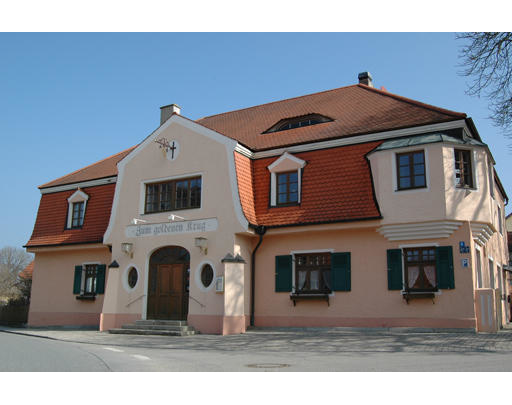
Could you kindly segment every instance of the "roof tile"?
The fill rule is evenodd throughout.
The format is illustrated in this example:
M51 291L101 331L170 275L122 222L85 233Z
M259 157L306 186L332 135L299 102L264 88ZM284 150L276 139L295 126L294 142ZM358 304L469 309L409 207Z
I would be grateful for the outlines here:
M360 84L284 100L198 119L198 123L234 139L254 151L264 150L298 144L415 126L431 124L465 118L466 114L443 109ZM262 134L282 119L311 114L313 113L321 114L333 119L333 121L320 124L283 131Z
M72 190L42 195L34 229L31 237L25 246L30 247L66 244L101 242L105 231L109 222L115 188L115 184L109 184L98 186L85 188L81 190L90 196L87 203L83 226L79 229L65 229L66 225L68 206L68 199L77 189Z
M279 207L270 207L270 172L266 168L278 158L275 157L251 161L238 153L234 154L242 208L249 222L254 225L279 226L314 223L359 220L374 218L380 218L380 212L375 199L370 170L366 155L370 151L378 146L381 142L367 143L323 150L298 153L294 155L307 162L303 170L301 204L297 206ZM251 170L253 175L251 180L250 175Z

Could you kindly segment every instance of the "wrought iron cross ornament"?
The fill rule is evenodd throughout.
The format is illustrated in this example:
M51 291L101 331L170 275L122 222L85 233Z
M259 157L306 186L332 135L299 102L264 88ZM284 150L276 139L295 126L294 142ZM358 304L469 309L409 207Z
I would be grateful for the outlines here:
M167 139L165 138L161 138L154 141L155 143L159 144L159 148L164 149L166 153L167 152L168 152L170 148L170 145Z
M160 146L158 147L163 150L164 154L168 159L173 160L176 158L179 152L179 144L173 140L172 144L165 138L161 138L154 141L156 143ZM170 157L168 154L170 151Z
M171 159L174 159L174 153L177 148L176 149L175 143L173 140L172 145L173 146L168 147L167 153L170 149L171 151Z

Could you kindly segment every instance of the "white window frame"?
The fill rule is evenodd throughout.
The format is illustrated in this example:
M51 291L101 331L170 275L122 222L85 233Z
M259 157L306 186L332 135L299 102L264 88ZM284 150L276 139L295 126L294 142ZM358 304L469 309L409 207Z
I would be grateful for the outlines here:
M203 208L204 173L200 172L197 172L195 173L183 174L172 176L142 180L140 184L139 215L143 216L163 214L171 212L176 211L176 210L161 212L145 213L146 189L146 185L150 184L183 179L188 179L194 177L201 177L201 187L200 206L197 208L180 209L180 211L185 211L189 209L197 210Z
M98 266L102 264L101 262L85 262L80 265L82 266L81 279L80 296L84 296L86 294L85 291L85 283L86 269L86 265L94 265ZM97 273L96 275L96 289L97 287ZM94 292L93 295L96 295L96 292Z
M490 256L488 256L488 261L487 266L488 264L489 283L489 288L494 290L495 288L496 290L494 271L495 266L494 263L494 259ZM492 262L492 266L491 264Z
M475 280L476 289L482 289L484 284L484 280L483 276L482 267L483 267L481 249L477 246L479 245L475 244ZM480 276L481 283L479 283L479 274Z
M297 170L297 179L298 183L297 196L297 203L300 204L302 197L302 170L306 164L306 161L298 158L286 152L285 152L275 161L267 167L270 173L270 207L278 207L277 200L277 175L280 173L285 173Z
M209 260L205 260L200 263L199 264L196 268L194 276L196 284L200 291L205 292L207 292L211 290L215 287L216 283L217 273L216 268L213 262ZM210 265L213 271L213 276L212 281L208 287L205 287L202 282L201 277L201 271L203 268L203 266L208 265L206 264Z
M400 194L406 194L420 192L430 192L430 169L429 164L428 149L415 146L411 146L406 148L401 148L394 150L391 155L392 163L392 183L393 193ZM426 186L421 188L402 189L398 189L397 172L398 169L397 164L397 155L400 154L412 152L416 152L417 151L423 151L424 155L425 171L425 182Z
M130 293L136 290L139 285L141 278L141 273L136 265L132 263L130 263L125 269L123 273L122 280L123 288L124 288L126 292ZM128 281L129 272L133 267L137 272L137 277L138 275L137 281L134 287L133 288L129 286Z
M473 148L462 146L453 146L452 152L453 186L456 191L460 191L464 192L468 190L471 191L478 191L479 187L478 186L478 180L476 168L476 150ZM461 187L457 187L456 181L455 162L455 149L460 150L467 150L471 152L470 156L471 160L471 167L473 183L473 187L467 187L469 188Z
M86 211L87 203L89 196L79 188L67 199L68 203L67 228L68 229L75 229L72 226L73 208L73 204L82 202L84 203L82 223L80 226L83 226Z
M325 253L329 253L333 254L335 251L335 249L331 249L327 248L329 249L318 249L302 250L298 250L290 251L290 255L292 256L292 290L291 294L295 294L296 292L296 287L295 283L296 277L296 260L295 256L299 254L304 254ZM335 293L333 289L329 295L329 297L334 297ZM332 267L332 262L331 265Z
M405 288L405 265L404 248L411 248L430 247L434 247L436 248L440 246L439 243L420 243L416 244L402 244L398 246L401 251L402 267L402 282L403 280L401 294L406 294L407 292ZM438 291L434 292L432 292L436 295L442 295L442 291L438 287ZM436 285L438 280L437 279L437 267L436 270Z

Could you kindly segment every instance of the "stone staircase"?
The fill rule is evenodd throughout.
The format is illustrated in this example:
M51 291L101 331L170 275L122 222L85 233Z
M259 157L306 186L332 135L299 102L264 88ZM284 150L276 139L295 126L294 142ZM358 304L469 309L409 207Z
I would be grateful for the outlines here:
M116 329L110 329L108 333L115 334L149 335L172 336L190 336L199 333L192 327L187 325L187 321L161 320L138 320L133 324L126 324L121 326L123 327Z

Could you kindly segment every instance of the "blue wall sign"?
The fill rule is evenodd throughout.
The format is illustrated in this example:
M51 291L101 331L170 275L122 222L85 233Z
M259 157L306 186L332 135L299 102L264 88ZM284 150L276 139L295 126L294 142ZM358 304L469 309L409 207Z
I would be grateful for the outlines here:
M470 251L470 247L465 245L465 243L464 241L460 241L459 244L459 249L460 253L469 253Z

